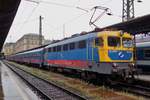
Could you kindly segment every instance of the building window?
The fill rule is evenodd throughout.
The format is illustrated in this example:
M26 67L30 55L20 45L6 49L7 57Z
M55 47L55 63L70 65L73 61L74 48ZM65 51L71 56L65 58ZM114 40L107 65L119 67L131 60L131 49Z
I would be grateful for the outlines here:
M70 51L71 50L75 49L75 43L70 43L69 46Z
M63 45L63 51L67 51L68 49L68 44L64 44L66 45Z
M82 48L80 49L85 48L86 48L86 40L81 40L83 41L79 41L78 46L78 48Z

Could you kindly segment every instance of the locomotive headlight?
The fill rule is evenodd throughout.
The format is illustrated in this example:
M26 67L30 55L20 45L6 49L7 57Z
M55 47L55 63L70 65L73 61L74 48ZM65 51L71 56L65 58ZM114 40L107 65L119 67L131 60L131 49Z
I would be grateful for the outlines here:
M124 34L124 32L122 30L120 33L120 36L123 36Z
M135 65L134 63L131 63L127 66L132 67L136 66Z
M117 63L113 63L112 66L113 68L117 68L118 66L118 64Z
M132 64L133 68L135 65L133 62Z

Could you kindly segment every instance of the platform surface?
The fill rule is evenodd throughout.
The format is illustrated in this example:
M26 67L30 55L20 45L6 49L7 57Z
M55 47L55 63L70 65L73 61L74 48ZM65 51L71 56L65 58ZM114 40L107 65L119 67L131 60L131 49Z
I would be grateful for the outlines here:
M19 78L21 77L19 77L6 66L0 61L1 65L0 67L1 69L1 79L3 91L4 96L4 100L39 100L41 99L37 97L35 93L34 95L34 92L24 83L22 79Z

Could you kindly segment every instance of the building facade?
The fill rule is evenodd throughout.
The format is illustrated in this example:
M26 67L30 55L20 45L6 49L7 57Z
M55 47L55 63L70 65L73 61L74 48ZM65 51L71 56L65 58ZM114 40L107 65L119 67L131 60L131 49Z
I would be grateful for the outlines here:
M30 49L41 46L39 44L39 35L34 33L28 33L30 34L26 34L18 40L17 39L16 43L6 43L3 47L3 51L5 55L9 55L12 54L26 50ZM44 39L43 35L42 37L42 42L43 46L46 42L46 45L49 41Z
M10 55L14 53L15 51L15 43L6 43L3 47L3 48L2 52L6 55Z
M30 49L40 46L39 43L39 35L37 34L29 33L31 34L27 34L22 37L16 42L15 47L15 53L29 49ZM44 41L44 37L42 35L42 41L43 39L42 43L43 45Z

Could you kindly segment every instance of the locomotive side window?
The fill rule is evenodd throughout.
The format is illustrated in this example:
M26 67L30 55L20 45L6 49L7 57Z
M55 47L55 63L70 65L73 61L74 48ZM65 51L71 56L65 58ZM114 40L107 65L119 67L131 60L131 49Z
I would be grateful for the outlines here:
M118 37L114 37L110 36L112 37L108 37L108 46L117 47L121 46L120 45L120 38Z
M56 52L56 47L53 47L53 52Z
M78 46L78 48L82 48L80 49L85 48L86 48L86 40L81 40L83 41L79 41Z
M63 51L67 51L68 49L68 44L64 44L66 45L63 45Z
M48 48L48 52L52 52L52 48Z
M61 46L57 46L57 52L60 52L61 50Z
M150 49L148 50L144 50L144 56L145 58L149 58L150 60Z
M69 46L70 51L71 50L75 49L75 43L70 43Z
M97 38L95 40L95 46L103 46L104 45L103 42L103 38L101 37Z

